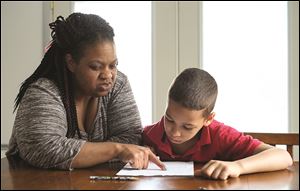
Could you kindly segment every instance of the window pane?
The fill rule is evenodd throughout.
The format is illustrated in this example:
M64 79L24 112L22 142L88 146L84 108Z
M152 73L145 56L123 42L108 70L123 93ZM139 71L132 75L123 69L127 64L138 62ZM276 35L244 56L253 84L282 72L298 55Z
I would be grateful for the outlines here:
M114 28L117 53L119 63L118 68L121 72L125 73L128 77L136 100L140 113L143 125L147 125L152 123L152 85L151 48L151 1L135 2L121 2L111 1L107 2L103 1L89 1L84 2L74 2L74 12L90 13L97 14L106 20Z
M222 1L215 2L203 1L203 68L211 73L218 82L219 92L215 109L216 113L216 119L228 124L241 131L274 132L288 132L288 102L287 79L287 2L282 1L274 2L270 1L266 2L261 1L251 2L236 2Z

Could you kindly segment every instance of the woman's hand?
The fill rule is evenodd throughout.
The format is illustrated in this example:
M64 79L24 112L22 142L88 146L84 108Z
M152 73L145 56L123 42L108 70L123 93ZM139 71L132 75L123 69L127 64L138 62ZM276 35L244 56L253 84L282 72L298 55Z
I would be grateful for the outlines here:
M149 146L144 146L148 148L152 151L152 154L153 152L156 156L157 154L154 148Z
M234 161L230 162L225 161L211 160L202 167L199 173L200 176L202 176L213 179L220 179L225 180L229 178L230 177L237 177L239 176L241 172L241 168L239 164L238 163Z
M124 162L129 162L132 167L140 169L144 169L148 168L148 164L150 160L163 170L167 169L165 167L165 166L151 150L150 148L136 145L130 144L121 144L120 151L118 157L118 158Z

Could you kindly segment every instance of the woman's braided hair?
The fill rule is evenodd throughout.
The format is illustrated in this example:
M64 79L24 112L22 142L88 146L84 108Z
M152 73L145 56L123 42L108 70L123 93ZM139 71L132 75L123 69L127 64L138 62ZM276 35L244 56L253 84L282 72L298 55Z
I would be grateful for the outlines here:
M74 137L76 132L81 138L78 126L77 116L72 86L70 82L72 80L72 76L66 66L65 57L67 53L71 54L72 58L78 63L83 54L86 47L93 45L100 42L107 41L114 42L114 32L112 27L105 20L98 16L93 14L73 13L65 20L62 16L58 16L56 20L48 25L52 30L51 34L52 40L50 47L45 54L40 64L33 74L22 83L18 94L15 100L14 111L17 109L26 91L30 84L36 81L40 78L46 78L54 82L60 90L64 106L66 110L67 120L68 126L67 137Z

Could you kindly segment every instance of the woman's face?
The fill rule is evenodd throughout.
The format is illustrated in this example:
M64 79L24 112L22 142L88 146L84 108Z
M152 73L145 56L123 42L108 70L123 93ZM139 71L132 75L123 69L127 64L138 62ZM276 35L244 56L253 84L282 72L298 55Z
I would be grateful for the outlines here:
M86 48L82 58L79 61L79 63L75 63L70 54L66 54L66 60L68 68L74 75L75 81L74 83L75 87L75 91L76 95L83 96L89 96L98 97L107 95L113 86L115 82L117 73L117 69L116 67L118 62L115 49L115 46L113 42L105 41Z

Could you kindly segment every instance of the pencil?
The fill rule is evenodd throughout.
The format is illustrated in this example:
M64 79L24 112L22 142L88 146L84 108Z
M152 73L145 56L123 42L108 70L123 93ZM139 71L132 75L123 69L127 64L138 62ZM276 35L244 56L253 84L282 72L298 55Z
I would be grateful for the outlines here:
M90 176L90 180L122 180L127 181L127 180L131 181L133 180L137 180L139 179L135 177L131 177L115 176Z

